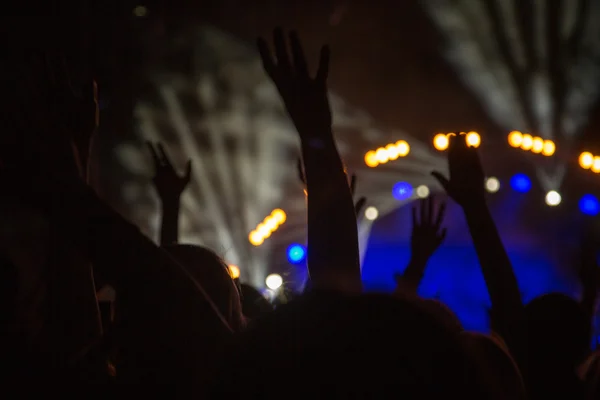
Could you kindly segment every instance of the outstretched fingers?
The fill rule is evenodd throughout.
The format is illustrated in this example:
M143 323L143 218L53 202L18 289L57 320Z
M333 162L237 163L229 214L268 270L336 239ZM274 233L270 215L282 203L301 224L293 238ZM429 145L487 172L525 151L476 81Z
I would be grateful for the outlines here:
M164 166L170 169L174 169L170 159L169 158L162 144L158 143L157 145L159 153L163 166Z
M260 36L257 40L257 46L261 59L263 67L266 73L272 78L274 77L275 68L276 68L271 52L267 43L265 39Z
M366 204L366 200L368 200L364 197L362 197L358 199L358 200L355 204L355 213L358 217L360 215L363 209Z
M157 152L157 151L152 142L146 140L146 144L148 148L154 164L155 168L159 168L162 164L161 160Z
M315 81L321 85L325 87L328 76L329 71L330 51L329 46L326 45L321 48L318 69L316 74Z
M308 67L304 51L297 32L293 31L289 34L290 44L293 60L294 69L297 75L302 78L308 79L309 77Z
M282 28L276 28L273 34L273 38L275 54L277 61L277 67L288 72L291 68L291 64L288 52L284 34Z

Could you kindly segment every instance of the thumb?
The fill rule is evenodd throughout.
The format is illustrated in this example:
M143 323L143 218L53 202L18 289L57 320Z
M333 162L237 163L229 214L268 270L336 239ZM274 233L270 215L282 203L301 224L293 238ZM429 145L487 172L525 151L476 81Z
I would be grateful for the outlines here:
M444 175L437 171L432 171L431 174L440 184L443 187L447 194L450 194L450 183L449 181Z

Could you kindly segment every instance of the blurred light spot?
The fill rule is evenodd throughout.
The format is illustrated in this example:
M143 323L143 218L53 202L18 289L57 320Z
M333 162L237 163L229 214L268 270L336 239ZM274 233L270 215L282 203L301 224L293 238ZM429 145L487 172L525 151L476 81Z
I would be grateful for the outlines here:
M547 193L545 199L547 205L552 206L556 206L560 204L562 199L560 194L556 191L552 190Z
M370 207L368 207L365 211L365 218L368 220L372 221L378 218L378 209L372 206Z
M490 177L486 179L485 186L486 190L491 193L496 193L500 188L500 183L498 179L494 177Z
M600 204L596 196L591 194L587 194L582 196L579 202L579 207L582 212L587 215L593 216L597 215L600 211Z
M289 262L293 264L296 264L301 263L305 260L306 256L306 251L305 247L299 244L293 244L288 247L287 252L287 257Z
M531 181L527 175L523 174L515 174L511 179L510 183L514 190L521 193L525 193L529 191L530 190L532 185Z
M394 186L392 190L392 193L394 197L398 200L404 200L409 199L412 195L413 188L412 187L409 183L405 182L399 182L394 185Z
M416 193L419 198L426 198L429 196L430 192L429 188L428 187L424 185L417 186Z
M433 144L436 150L443 151L447 149L449 145L449 140L446 134L440 133L435 136L433 140Z
M271 290L275 290L279 289L282 285L283 284L283 280L281 276L277 274L272 274L268 276L267 275L265 282L266 286Z

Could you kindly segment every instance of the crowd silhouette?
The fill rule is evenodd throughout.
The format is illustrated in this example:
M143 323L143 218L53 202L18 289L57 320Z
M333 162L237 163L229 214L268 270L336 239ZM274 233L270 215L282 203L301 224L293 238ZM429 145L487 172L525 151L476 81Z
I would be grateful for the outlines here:
M88 183L90 146L99 121L96 83L89 76L75 91L71 74L59 51L30 52L13 63L14 81L3 83L15 100L2 114L5 132L0 146L1 212L0 258L2 353L6 367L4 378L30 382L100 384L110 386L112 395L121 395L120 384L137 384L146 389L157 384L168 384L205 398L447 398L455 395L465 399L600 399L600 356L591 349L591 321L595 312L600 282L594 240L583 242L578 268L584 290L581 302L553 292L523 304L514 271L485 200L484 173L477 149L468 146L461 136L452 137L448 154L449 176L433 172L449 198L462 207L492 303L490 335L466 331L450 309L439 301L419 298L417 290L430 258L443 243L450 226L444 227L445 203L441 197L422 200L413 210L410 261L393 294L363 293L356 222L366 199L353 200L355 177L349 178L334 139L327 89L329 47L322 47L316 74L311 75L298 34L275 29L271 45L262 37L257 43L264 69L275 85L297 130L302 156L298 171L307 196L307 236L309 283L302 294L274 307L257 289L231 278L227 264L211 249L178 241L180 196L192 179L191 161L179 175L161 143L147 143L155 169L153 183L161 203L160 245L154 243L105 203ZM114 289L115 301L99 301L98 292L107 285Z

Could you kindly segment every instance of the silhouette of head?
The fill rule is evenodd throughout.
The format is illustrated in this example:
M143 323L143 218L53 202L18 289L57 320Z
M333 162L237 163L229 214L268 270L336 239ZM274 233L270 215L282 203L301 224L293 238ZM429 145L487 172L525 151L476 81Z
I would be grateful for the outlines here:
M448 329L443 322L408 300L377 294L348 297L314 292L279 307L241 335L231 351L236 361L235 366L225 365L211 394L230 397L247 396L254 398L269 398L280 397L283 390L293 389L296 397L311 397L323 393L332 398L381 398L389 396L408 398L438 398L452 396L467 398L482 398L477 379L473 379L474 363L465 356L457 334Z
M478 367L477 371L481 379L485 382L485 386L491 388L488 399L526 399L526 394L525 387L520 373L516 364L508 352L505 350L504 345L495 338L483 334L465 331L461 333L461 338L467 350L473 357Z
M446 325L450 329L459 332L463 330L462 324L458 318L450 308L445 304L437 300L433 299L425 299L421 301L421 305L429 312L436 317Z
M552 293L533 299L525 308L528 340L527 346L531 361L535 364L535 368L548 368L573 371L577 365L583 361L589 351L590 341L591 322L582 307L576 301L565 295L557 293Z
M211 250L200 246L185 244L175 244L164 247L174 258L186 268L192 276L203 288L215 304L219 310L234 330L239 330L244 326L244 322L241 309L240 296L236 286L233 281L228 272L228 267L220 257Z

